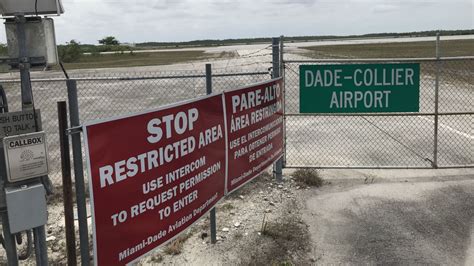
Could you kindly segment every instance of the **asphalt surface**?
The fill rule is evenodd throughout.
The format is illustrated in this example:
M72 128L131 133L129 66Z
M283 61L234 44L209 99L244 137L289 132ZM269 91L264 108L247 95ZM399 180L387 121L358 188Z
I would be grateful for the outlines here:
M313 248L311 255L315 263L321 265L349 264L388 265L472 265L474 253L473 231L474 213L474 172L467 170L461 170L454 174L449 172L433 171L427 176L416 176L417 172L403 173L398 176L390 176L381 170L377 174L364 172L349 172L345 170L345 177L328 179L332 183L317 190L313 190L306 195L307 199L304 220L309 226ZM337 173L331 174L335 176L341 176Z

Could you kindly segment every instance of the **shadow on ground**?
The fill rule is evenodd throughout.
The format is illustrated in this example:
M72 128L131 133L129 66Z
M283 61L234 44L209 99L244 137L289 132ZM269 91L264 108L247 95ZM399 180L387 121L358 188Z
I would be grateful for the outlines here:
M457 185L436 190L426 196L420 201L407 201L380 199L372 199L370 204L356 212L349 210L342 210L344 217L352 222L347 230L343 240L349 242L351 247L343 261L355 263L395 264L422 264L463 265L466 259L466 251L469 247L470 243L471 227L474 215L474 190L472 186Z

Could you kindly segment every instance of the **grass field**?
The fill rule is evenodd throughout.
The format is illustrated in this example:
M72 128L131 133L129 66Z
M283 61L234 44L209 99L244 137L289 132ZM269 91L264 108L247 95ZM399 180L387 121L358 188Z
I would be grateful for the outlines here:
M405 42L403 43L393 43L361 44L339 45L305 47L305 51L302 55L317 59L376 58L433 58L436 54L435 42ZM474 76L472 70L474 67L474 60L450 61L443 62L441 71L444 80L449 80L455 82L463 81L469 84L474 84ZM474 56L474 40L450 40L448 41L441 41L440 52L441 57L470 56ZM422 73L436 74L436 64L432 62L421 63Z
M305 47L304 55L309 57L322 59L323 58L406 58L435 57L436 53L435 41L426 41L424 42L387 43L369 44L355 44L341 45L319 46ZM441 41L440 52L442 57L461 56L474 56L474 40L450 40L448 41Z
M106 68L123 67L148 66L155 65L164 65L188 62L192 61L209 59L224 58L232 56L232 53L223 52L221 53L206 53L203 51L161 51L163 52L141 53L136 53L130 54L126 53L122 54L83 55L78 62L70 63L65 63L66 69Z

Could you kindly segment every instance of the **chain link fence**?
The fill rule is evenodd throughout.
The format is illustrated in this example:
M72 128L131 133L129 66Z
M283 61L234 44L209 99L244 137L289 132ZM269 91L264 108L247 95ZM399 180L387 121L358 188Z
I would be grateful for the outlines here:
M464 59L409 61L403 62L421 62L420 91L420 112L416 113L331 115L323 114L299 115L299 65L306 64L362 63L356 60L342 62L337 60L285 61L286 115L286 167L377 168L391 167L396 168L431 168L434 160L435 81L438 66L440 70L439 78L438 161L439 167L474 166L473 110L474 102L474 58ZM81 122L111 117L137 112L205 95L205 72L199 70L144 72L131 73L127 72L96 74L84 73L71 77L77 81ZM41 110L43 128L47 133L50 164L50 176L54 184L59 185L61 174L56 102L67 100L67 91L65 79L58 74L50 77L32 79L32 84L36 108ZM269 68L261 67L254 71L239 69L232 71L228 67L213 72L213 92L219 92L270 79ZM20 81L15 79L5 79L0 81L6 92L10 111L21 111Z
M402 60L398 59L376 60L298 60L284 62L286 98L286 167L346 168L430 168L435 166L442 167L474 167L474 58L464 57L465 58L425 59L416 59ZM329 64L374 63L420 63L420 109L418 113L382 113L360 114L299 114L299 66L303 64ZM439 80L438 109L436 111L436 80L437 72ZM435 118L438 117L438 126L436 131ZM437 130L437 142L435 136Z
M81 122L118 116L155 108L184 100L192 99L206 94L204 67L202 71L192 70L165 72L154 72L128 73L82 74L71 77L77 81L80 115ZM47 134L50 168L50 177L54 185L61 186L61 170L57 105L57 101L67 101L67 93L66 80L58 75L50 77L32 79L32 84L34 96L35 108L40 109L43 129ZM215 92L234 88L269 79L270 74L261 68L257 71L234 71L227 69L213 72L213 88ZM20 81L15 79L0 80L0 84L4 87L9 105L9 111L21 111L21 104Z

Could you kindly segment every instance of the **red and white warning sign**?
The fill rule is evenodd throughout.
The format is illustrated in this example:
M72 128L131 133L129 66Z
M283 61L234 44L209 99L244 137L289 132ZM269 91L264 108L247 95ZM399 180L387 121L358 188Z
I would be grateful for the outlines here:
M255 177L283 155L283 94L282 78L185 103L125 117L89 123L84 125L93 212L94 244L95 263L101 265L122 265L133 261L176 236L211 209L226 193L234 191Z
M244 88L230 91L224 93L226 112L228 147L228 162L227 191L231 192L257 176L261 172L282 156L283 150L283 84L282 79L276 79L270 81Z
M224 112L222 94L202 99L123 118L91 123L84 126L88 158L93 216L95 263L101 265L119 265L129 263L179 234L213 207L224 196L225 184L226 150Z

